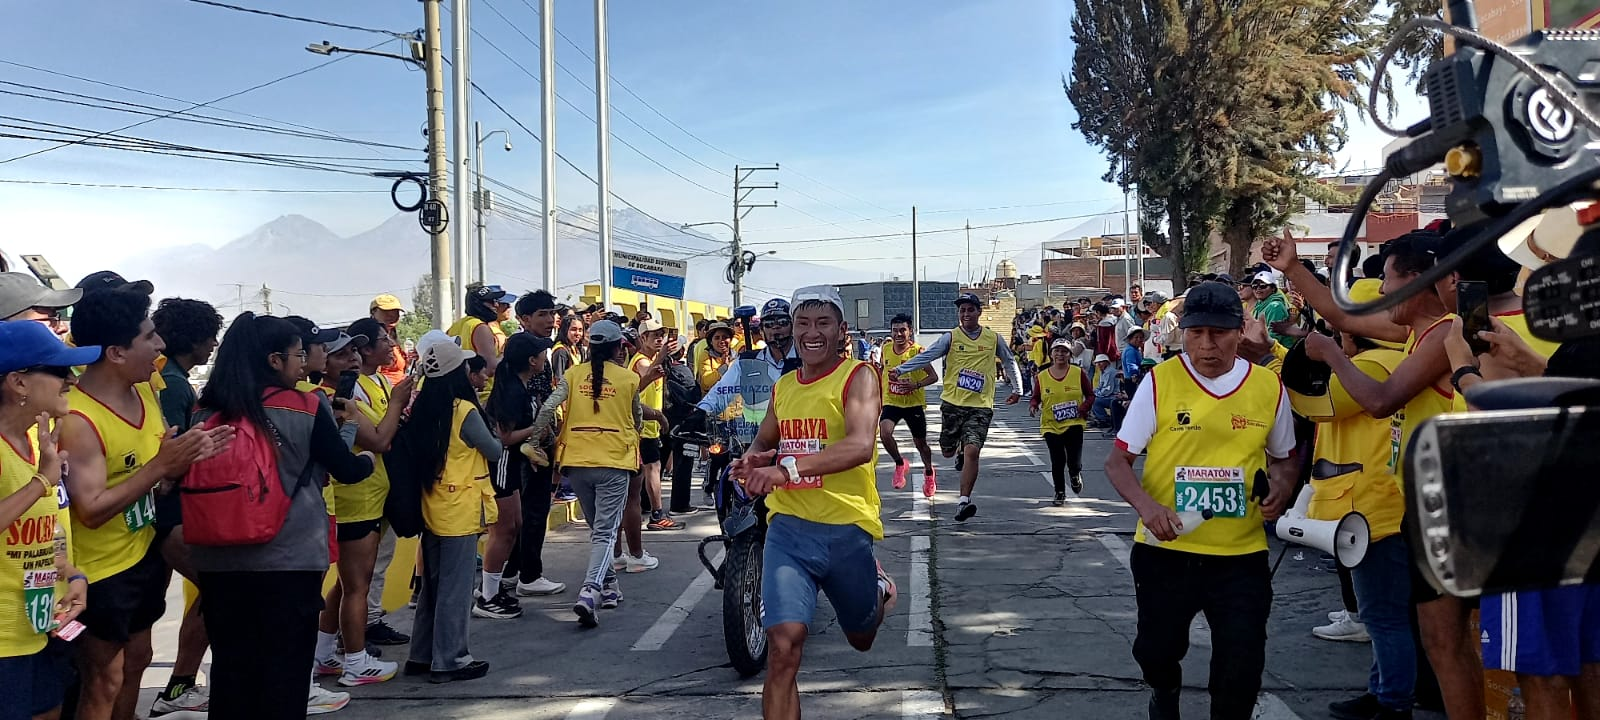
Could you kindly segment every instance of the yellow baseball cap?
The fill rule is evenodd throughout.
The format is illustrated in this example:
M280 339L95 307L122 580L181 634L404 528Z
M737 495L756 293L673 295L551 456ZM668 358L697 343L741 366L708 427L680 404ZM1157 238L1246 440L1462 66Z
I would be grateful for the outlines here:
M387 311L394 310L404 310L400 301L396 296L389 294L381 294L373 298L368 310L383 310Z
M1356 281L1349 290L1350 297L1353 302L1363 304L1378 300L1383 294L1381 290L1382 280L1374 278L1364 278ZM1381 347L1392 349L1403 349L1403 343L1367 338Z

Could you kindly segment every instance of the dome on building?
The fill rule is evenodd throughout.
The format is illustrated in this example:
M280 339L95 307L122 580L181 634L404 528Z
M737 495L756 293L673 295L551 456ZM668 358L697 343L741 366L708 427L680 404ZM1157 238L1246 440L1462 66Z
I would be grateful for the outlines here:
M1019 272L1016 264L1009 259L1003 259L997 264L996 271L996 279L1009 279L1016 280L1019 276Z

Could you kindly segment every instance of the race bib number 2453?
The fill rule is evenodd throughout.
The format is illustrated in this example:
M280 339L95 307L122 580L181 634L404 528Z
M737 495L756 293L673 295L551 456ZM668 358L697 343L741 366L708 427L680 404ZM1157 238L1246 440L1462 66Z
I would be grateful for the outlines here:
M1174 508L1178 512L1211 510L1213 517L1245 518L1247 507L1247 494L1245 488L1243 468L1235 467L1193 467L1181 466L1175 469Z

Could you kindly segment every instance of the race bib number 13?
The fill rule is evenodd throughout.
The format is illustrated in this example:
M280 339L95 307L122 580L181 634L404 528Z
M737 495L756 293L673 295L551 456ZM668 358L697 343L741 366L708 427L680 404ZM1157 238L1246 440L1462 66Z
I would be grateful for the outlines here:
M984 391L986 383L986 378L984 374L978 371L967 369L960 369L957 375L957 387L971 392L980 392Z
M153 491L145 495L125 509L123 513L123 519L130 532L136 532L154 523L156 513L154 496Z
M1214 517L1245 518L1247 507L1247 497L1242 468L1188 467L1178 467L1175 471L1175 508L1178 512L1210 510Z
M24 571L23 595L24 609L31 628L36 633L47 633L53 627L55 605L54 592L57 573L54 569Z

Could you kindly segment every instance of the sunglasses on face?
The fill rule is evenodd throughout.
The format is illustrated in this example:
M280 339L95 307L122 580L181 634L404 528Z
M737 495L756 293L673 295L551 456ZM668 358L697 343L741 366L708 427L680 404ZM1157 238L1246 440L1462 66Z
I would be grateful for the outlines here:
M791 319L787 318L778 318L780 319L766 320L761 322L761 328L771 329L787 327L791 326Z
M1249 286L1254 290L1266 289L1272 286L1265 284L1255 283Z
M62 379L66 379L70 377L72 373L70 368L66 367L44 366L37 366L25 369L21 372L28 374L37 373L50 375Z

